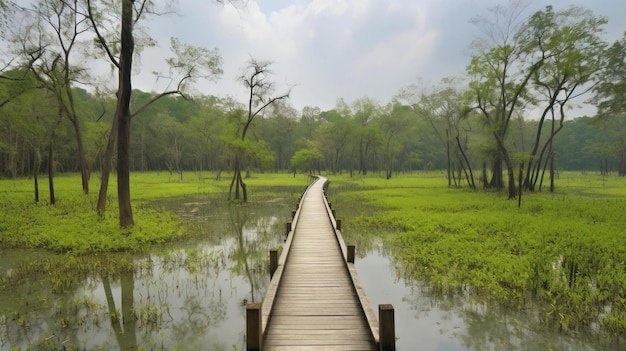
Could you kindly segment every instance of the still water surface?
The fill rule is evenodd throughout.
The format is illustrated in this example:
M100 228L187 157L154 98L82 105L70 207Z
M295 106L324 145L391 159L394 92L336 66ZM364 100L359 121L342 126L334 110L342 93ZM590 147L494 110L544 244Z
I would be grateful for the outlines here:
M10 278L15 269L48 254L35 251L13 250L0 252L0 271L5 285L0 291L0 350L42 350L59 349L102 350L244 350L245 303L261 301L270 280L267 270L269 250L283 244L285 225L293 204L288 199L240 205L229 205L218 199L185 198L163 201L159 205L175 210L189 222L197 235L187 241L156 248L147 253L129 258L135 265L135 272L96 273L63 282L56 278L33 274L31 278L14 282ZM368 252L360 252L356 265L371 303L375 306L381 303L391 303L395 306L397 343L397 350L446 351L471 350L539 350L602 351L607 350L532 324L526 316L469 303L463 297L447 298L429 296L427 288L418 282L403 277L402 267L396 266L390 253L375 238Z

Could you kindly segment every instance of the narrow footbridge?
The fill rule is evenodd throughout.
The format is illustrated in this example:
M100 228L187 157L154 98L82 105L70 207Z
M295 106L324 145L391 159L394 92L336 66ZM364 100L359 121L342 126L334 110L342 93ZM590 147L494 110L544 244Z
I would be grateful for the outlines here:
M335 218L335 213L326 199L325 192L328 180L320 176L307 188L293 214L293 219L286 227L287 237L280 259L276 251L270 252L270 269L272 279L262 304L248 304L246 308L246 336L247 350L279 351L285 350L395 350L394 311L392 305L379 305L378 319L368 301L354 266L354 246L346 246L341 235L341 221Z

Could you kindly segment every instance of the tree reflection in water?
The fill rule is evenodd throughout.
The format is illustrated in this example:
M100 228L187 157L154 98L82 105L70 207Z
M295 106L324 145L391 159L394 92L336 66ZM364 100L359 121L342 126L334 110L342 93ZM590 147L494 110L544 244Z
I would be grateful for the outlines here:
M120 350L138 350L136 331L136 317L134 313L134 272L124 272L120 274L121 306L121 317L115 304L108 274L101 274L102 283L106 298L111 325L116 337L117 342Z
M247 279L250 286L250 296L241 304L260 302L270 281L267 269L269 262L269 250L277 244L275 238L280 237L276 231L276 217L254 215L261 205L249 203L231 205L229 213L230 227L236 242L232 247L228 257L234 264L231 268L232 272Z
M66 277L74 282L65 289L55 288L49 277L34 273L29 279L19 281L0 290L0 350L53 349L121 350L128 351L143 349L216 350L244 349L245 302L260 302L270 281L267 266L269 249L281 246L285 221L289 214L287 201L235 205L217 201L192 201L184 200L171 203L171 208L177 208L186 213L185 219L202 230L186 241L151 249L147 254L124 254L107 256L106 260L124 260L131 263L128 269L95 271L94 275ZM6 278L13 267L31 265L32 255L19 254L1 267L0 278ZM96 261L100 257L85 257Z

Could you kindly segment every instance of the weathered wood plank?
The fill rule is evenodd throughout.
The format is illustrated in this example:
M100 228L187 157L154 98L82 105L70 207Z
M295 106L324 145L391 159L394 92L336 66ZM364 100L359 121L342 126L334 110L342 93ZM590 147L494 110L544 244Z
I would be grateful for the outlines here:
M372 350L372 345L344 345L340 346L328 345L318 346L310 345L304 346L290 345L288 346L265 346L264 350L267 351L343 351L347 350L354 351L361 351Z

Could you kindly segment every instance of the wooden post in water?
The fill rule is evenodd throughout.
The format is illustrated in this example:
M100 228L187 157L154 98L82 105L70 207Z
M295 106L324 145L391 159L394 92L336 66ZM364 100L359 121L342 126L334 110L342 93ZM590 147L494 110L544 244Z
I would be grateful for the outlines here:
M355 245L348 245L347 248L347 262L350 263L354 263L355 261Z
M278 251L276 250L270 250L270 277L273 278L273 276L278 266Z
M379 340L380 351L396 351L395 342L395 331L394 310L393 305L389 304L379 304Z
M261 304L254 303L252 304L246 304L246 351L262 351L262 321Z

